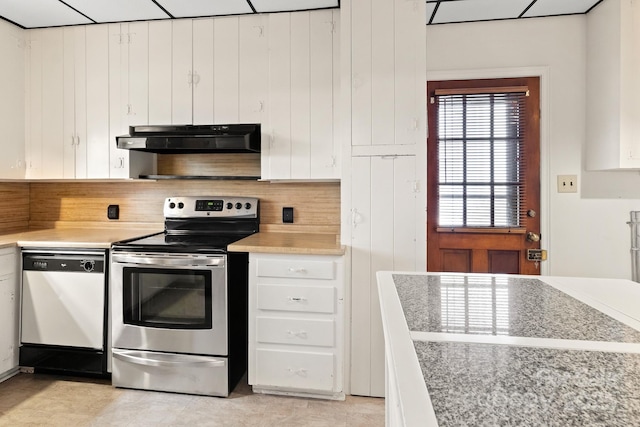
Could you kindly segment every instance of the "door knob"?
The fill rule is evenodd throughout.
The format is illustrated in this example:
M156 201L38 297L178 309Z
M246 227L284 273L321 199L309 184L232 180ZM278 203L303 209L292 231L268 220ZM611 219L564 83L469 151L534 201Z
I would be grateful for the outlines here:
M540 241L540 235L532 232L527 232L526 237L527 241L533 242L537 242Z

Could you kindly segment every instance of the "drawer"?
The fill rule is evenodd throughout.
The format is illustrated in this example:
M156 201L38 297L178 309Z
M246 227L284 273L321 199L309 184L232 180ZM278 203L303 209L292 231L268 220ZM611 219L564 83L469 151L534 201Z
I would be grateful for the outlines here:
M302 278L311 279L320 279L331 280L335 278L335 262L326 260L320 261L305 260L305 259L298 260L293 258L289 259L257 259L256 272L257 276L262 277Z
M257 308L261 310L269 310L322 313L335 313L335 288L330 286L304 286L257 284Z
M256 353L256 366L255 385L262 386L273 386L298 389L333 391L334 385L334 355L330 353L281 351L258 349Z
M286 318L256 317L257 341L263 343L287 344L330 347L335 347L335 329L333 320L294 319Z

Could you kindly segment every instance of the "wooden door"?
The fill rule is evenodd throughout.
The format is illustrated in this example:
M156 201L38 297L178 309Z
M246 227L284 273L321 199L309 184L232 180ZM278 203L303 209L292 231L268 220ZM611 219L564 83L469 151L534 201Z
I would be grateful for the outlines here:
M540 249L540 193L539 114L539 77L528 78L461 81L434 81L428 83L428 160L427 271L527 274L539 274L539 266L537 262L527 260L527 249ZM520 118L512 134L518 134L519 142L515 153L498 160L493 150L494 126L490 123L485 124L488 134L482 137L484 149L468 150L467 146L474 140L464 131L458 142L457 149L461 158L461 176L456 197L469 200L480 186L491 189L489 198L494 198L494 189L502 185L494 176L494 171L500 169L499 161L517 172L517 176L511 184L516 185L518 194L527 196L518 198L516 203L509 204L518 217L507 225L491 223L483 226L447 222L440 213L448 203L442 196L447 190L440 181L447 181L441 172L444 157L448 155L442 144L451 136L446 135L442 121L442 97L435 94L453 93L465 97L475 94L487 94L512 93L518 90L523 92L521 104L514 108ZM478 155L487 160L488 182L478 183L468 178L467 169L469 163L480 163ZM456 120L466 129L466 107L462 107L454 113L460 115ZM488 202L489 209L492 219L494 214L494 202ZM499 115L492 110L490 121ZM455 205L464 205L461 209L467 209L467 202Z

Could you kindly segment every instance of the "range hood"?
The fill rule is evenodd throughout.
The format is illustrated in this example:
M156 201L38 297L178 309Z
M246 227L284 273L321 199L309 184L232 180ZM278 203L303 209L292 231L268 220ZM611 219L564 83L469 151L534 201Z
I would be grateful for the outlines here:
M216 153L259 153L261 145L261 135L260 124L229 124L225 125L153 125L129 126L130 134L116 137L117 148L163 154Z

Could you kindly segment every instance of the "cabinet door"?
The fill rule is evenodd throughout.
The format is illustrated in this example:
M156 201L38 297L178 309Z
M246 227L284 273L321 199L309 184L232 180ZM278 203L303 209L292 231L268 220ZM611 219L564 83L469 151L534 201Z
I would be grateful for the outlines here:
M79 32L76 31L76 27L65 27L63 30L64 43L63 54L63 89L64 93L63 116L63 135L62 139L63 155L63 178L72 179L76 177L75 173L76 151L77 145L75 103L76 105L76 92L75 88L76 70L75 57L76 59L76 43L80 44ZM86 142L83 139L82 144Z
M340 177L337 159L338 148L334 141L337 98L339 94L339 69L335 18L332 10L269 15L269 109L270 129L265 130L269 135L268 143L263 144L262 177L268 179L335 179Z
M42 51L43 47L41 33L45 30L32 30L29 32L27 70L26 87L27 91L26 108L27 113L26 122L25 139L26 143L25 148L25 178L30 179L39 178L41 166L42 134L42 80L43 64Z
M17 266L15 249L5 249L0 252L0 376L18 366L18 350L19 346L18 333L18 303L19 299L17 275Z
M311 136L310 117L311 102L310 95L310 85L311 77L310 58L311 54L310 45L310 12L292 13L291 20L291 123L291 178L305 179L310 177L310 140Z
M270 129L263 129L268 136L262 142L262 177L272 179L290 179L292 168L292 95L294 91L292 84L292 62L298 59L292 55L291 44L295 42L296 37L292 37L291 14L287 13L269 14L269 102L271 106L270 117Z
M193 38L192 29L192 22L189 18L184 20L176 20L172 22L173 27L172 44L172 66L173 70L172 77L172 124L190 124L193 122L192 113L192 94L193 78L192 55L192 43Z
M40 172L37 178L55 179L63 178L64 150L63 146L65 138L63 125L64 121L64 39L63 30L59 28L45 29L40 32L42 51L42 88L42 109L41 148L40 153L34 153L35 157L39 155Z
M216 123L225 124L239 122L239 17L226 17L216 19L214 25L214 118Z
M91 178L109 178L109 173L109 72L108 55L109 49L108 42L109 38L108 25L91 25L86 27L86 156L81 156L76 162L76 176Z
M333 10L313 12L310 17L310 35L309 44L311 53L309 59L310 68L309 93L310 102L309 107L310 128L309 139L309 178L318 179L339 178L339 173L336 167L333 135L333 114L334 99L334 87L338 81L334 82L333 45L333 39L335 24L333 20Z
M118 149L116 145L116 136L128 134L128 122L126 118L128 99L128 48L123 47L123 27L128 24L108 24L108 49L109 65L108 69L109 89L109 178L128 178L128 172L125 166L129 160L129 151Z
M214 20L210 18L208 19L198 19L193 21L193 80L192 91L193 99L192 103L193 107L193 124L214 124L214 118L213 104L214 96Z
M149 22L149 124L155 124L164 125L172 123L172 23L170 20Z
M25 80L30 75L27 60L25 73L25 51L26 42L25 38L29 36L25 31L12 25L0 25L0 54L3 59L2 67L0 71L0 92L2 96L0 100L0 115L3 119L2 129L4 142L2 148L3 154L0 158L0 178L7 179L21 179L25 177L24 161L25 145L21 142L25 140L25 111L28 115L30 110L25 110L25 104L29 94L25 89Z
M375 272L381 270L400 270L411 271L416 269L415 214L416 195L414 191L415 179L415 158L411 156L392 157L353 157L352 162L353 179L352 184L352 288L352 393L375 396L384 396L384 345Z
M148 22L136 22L127 24L128 28L127 30L128 52L121 52L127 55L127 59L120 64L126 64L128 72L126 85L128 98L127 121L127 125L148 125L149 85L149 51L148 28Z
M268 54L267 19L263 14L253 16L244 16L240 18L239 39L239 121L247 123L263 123L267 118L267 97L268 77L266 71L268 67Z
M411 145L423 143L419 130L421 121L425 120L424 105L425 80L424 75L426 52L424 41L424 7L413 1L374 1L370 2L351 2L351 81L352 103L351 113L352 125L352 144L361 146L400 145Z

